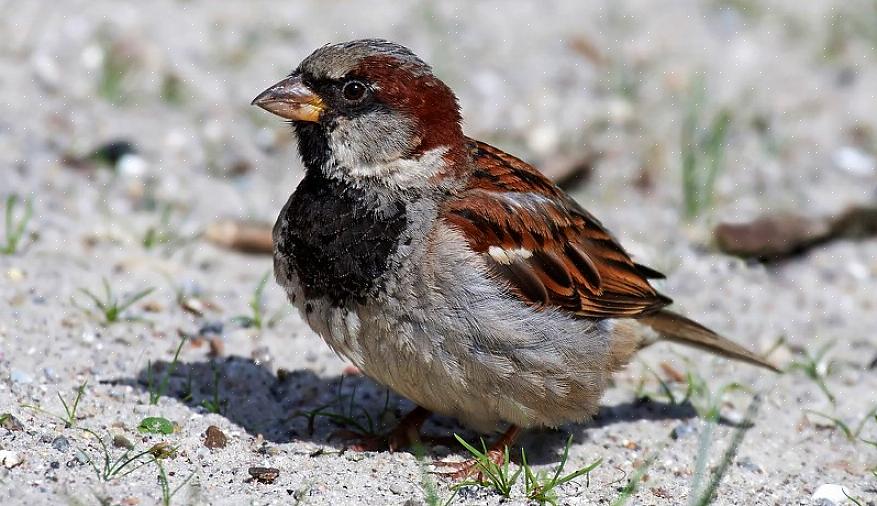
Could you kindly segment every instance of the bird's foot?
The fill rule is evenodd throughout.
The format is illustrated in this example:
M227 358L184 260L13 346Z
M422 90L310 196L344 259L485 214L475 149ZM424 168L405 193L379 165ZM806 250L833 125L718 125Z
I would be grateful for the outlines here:
M368 451L379 451L388 450L392 452L406 448L421 441L420 429L431 412L423 408L417 407L400 420L396 427L385 434L370 434L349 430L337 430L329 437L357 441L347 448L357 452Z
M490 462L485 462L484 458L474 458L461 461L451 461L441 460L433 462L433 467L443 469L434 473L450 478L455 481L474 477L476 481L483 482L485 467L491 463L501 467L506 465L507 448L516 441L522 429L513 425L482 455Z
M473 458L462 461L456 461L438 460L433 462L433 466L441 469L434 472L434 473L448 478L454 481L460 481L468 478L472 478L481 483L484 479L484 462L480 459ZM485 455L489 461L498 466L503 466L505 463L505 450L491 449Z

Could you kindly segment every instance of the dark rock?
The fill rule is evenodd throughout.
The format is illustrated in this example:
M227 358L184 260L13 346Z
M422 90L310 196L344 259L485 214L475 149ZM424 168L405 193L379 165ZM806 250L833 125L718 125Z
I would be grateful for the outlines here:
M211 425L206 430L205 435L204 446L211 449L227 447L227 437L216 425Z
M212 336L221 336L223 332L224 328L224 324L220 321L206 321L201 327L198 332L199 336L205 337Z
M671 437L674 439L682 439L691 435L695 434L697 431L696 427L690 422L685 422L680 424L673 428L671 432Z
M53 448L61 452L65 452L69 449L70 445L69 441L63 436L58 436L53 440L51 444Z
M270 484L276 480L280 472L278 468L262 467L249 467L248 472L252 479L261 483Z
M22 423L15 417L11 414L8 413L0 415L0 427L10 431L23 431L24 427Z

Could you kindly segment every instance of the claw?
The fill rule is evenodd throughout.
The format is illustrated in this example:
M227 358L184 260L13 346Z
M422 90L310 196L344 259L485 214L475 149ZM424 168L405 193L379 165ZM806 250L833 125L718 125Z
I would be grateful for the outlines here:
M469 459L462 461L450 461L441 460L432 462L434 467L439 467L448 469L448 471L433 471L433 474L447 477L455 481L473 477L480 482L484 480L483 471L477 459ZM496 465L501 466L505 464L506 448L514 443L520 433L520 428L513 425L491 446L486 455L488 459Z
M358 452L388 450L392 452L409 447L414 443L420 441L419 430L431 412L419 407L401 419L397 426L385 435L367 434L346 429L339 429L330 434L329 439L358 440L355 444L350 445L348 449Z
M455 481L461 480L474 477L476 481L482 482L484 478L481 467L477 459L469 459L462 461L454 461L438 460L433 462L433 466L448 469L445 471L433 471L433 474L443 476ZM487 454L488 459L500 467L504 464L504 451L496 449L490 449Z

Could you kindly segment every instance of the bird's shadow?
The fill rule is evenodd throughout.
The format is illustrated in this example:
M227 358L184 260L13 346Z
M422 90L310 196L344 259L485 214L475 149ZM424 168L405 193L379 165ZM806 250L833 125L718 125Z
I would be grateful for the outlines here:
M272 372L269 368L250 359L233 356L207 361L170 363L159 361L140 371L136 377L120 379L113 383L129 384L152 394L173 397L200 411L218 413L253 435L261 434L266 441L281 443L296 441L309 441L343 450L346 442L334 436L342 429L364 432L383 433L415 405L360 375L347 375L323 377L308 369ZM673 404L651 401L636 401L602 407L594 419L587 423L567 426L562 430L529 431L520 444L526 448L528 462L534 464L556 463L571 431L577 441L587 437L587 429L640 420L685 420L697 417L695 409L689 403ZM452 440L452 434L458 434L472 443L482 436L460 425L454 419L432 415L423 432Z

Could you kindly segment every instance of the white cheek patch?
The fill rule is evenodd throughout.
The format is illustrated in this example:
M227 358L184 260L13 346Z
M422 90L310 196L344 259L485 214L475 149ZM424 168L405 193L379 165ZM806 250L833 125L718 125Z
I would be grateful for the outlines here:
M489 246L488 253L492 259L501 264L505 265L509 265L516 261L529 259L533 256L532 251L522 248L507 249L496 246Z
M417 159L398 158L383 163L373 164L365 164L355 158L355 153L336 147L334 157L330 162L338 171L356 179L380 179L389 184L401 188L408 188L424 186L445 167L443 157L449 149L443 146L429 150Z

